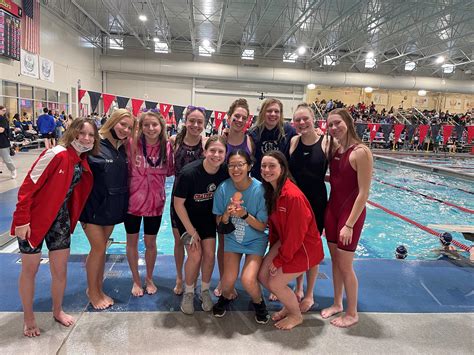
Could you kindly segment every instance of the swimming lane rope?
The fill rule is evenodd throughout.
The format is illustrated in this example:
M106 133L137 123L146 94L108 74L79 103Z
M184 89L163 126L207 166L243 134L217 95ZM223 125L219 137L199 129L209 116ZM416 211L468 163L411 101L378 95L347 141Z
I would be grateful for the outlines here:
M446 184L436 182L428 180L426 180L418 178L412 178L415 180L426 182L434 185L446 187L453 189L454 189L470 194L474 195L474 192L464 189L456 187L452 187ZM394 172L389 170L377 167L375 167L375 169L390 173Z
M367 203L377 208L378 208L391 215L399 218L423 230L424 231L429 233L439 238L442 234L409 218L404 216L385 207L372 201L368 200ZM451 242L453 244L464 250L469 252L470 248L466 245L453 239Z
M432 196L427 195L417 191L409 189L405 187L392 184L373 177L373 181L374 180L380 183L399 189L415 194L422 196L427 199L441 203L458 209L462 211L467 213L474 214L474 210L461 206L457 205L453 203L436 198Z

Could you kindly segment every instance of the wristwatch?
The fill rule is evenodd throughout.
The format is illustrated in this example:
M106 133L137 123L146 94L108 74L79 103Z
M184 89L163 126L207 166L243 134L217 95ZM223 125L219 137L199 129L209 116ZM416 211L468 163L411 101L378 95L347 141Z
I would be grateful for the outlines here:
M249 215L248 211L245 212L247 213L240 218L244 220L247 219Z

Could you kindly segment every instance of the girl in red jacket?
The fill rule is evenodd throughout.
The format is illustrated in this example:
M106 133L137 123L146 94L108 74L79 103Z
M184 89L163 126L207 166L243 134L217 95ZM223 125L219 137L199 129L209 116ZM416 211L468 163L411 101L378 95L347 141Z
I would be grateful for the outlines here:
M268 220L269 228L270 252L266 255L259 272L259 281L277 297L283 305L283 309L271 316L277 328L288 330L302 323L303 319L297 298L292 289L287 284L321 262L324 256L321 239L316 224L315 218L310 204L305 196L291 180L291 176L285 156L281 152L273 150L264 154L261 165L262 184L265 190L265 198L269 216Z
M35 277L40 263L42 246L44 240L49 250L49 259L52 281L53 316L56 321L67 327L74 324L74 319L62 310L62 301L66 285L67 263L70 251L71 234L74 230L92 187L93 179L87 160L87 154L97 154L99 147L99 134L93 121L85 118L76 118L61 139L58 145L41 153L31 168L19 190L16 210L13 215L11 234L17 237L22 261L22 268L19 280L19 291L24 313L24 335L30 337L40 336L40 330L36 323L33 308ZM44 207L47 200L47 208Z

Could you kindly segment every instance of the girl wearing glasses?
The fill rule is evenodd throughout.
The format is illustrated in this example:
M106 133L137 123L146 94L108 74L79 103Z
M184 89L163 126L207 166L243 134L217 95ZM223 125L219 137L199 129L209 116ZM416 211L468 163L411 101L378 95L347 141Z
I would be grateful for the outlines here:
M259 281L277 297L283 305L283 309L271 316L277 328L288 330L302 323L303 319L295 292L287 285L293 280L321 262L324 256L321 239L316 224L315 218L310 204L304 195L291 180L291 176L286 159L280 151L269 151L262 158L261 170L266 204L269 215L268 223L269 227L270 250L264 259L258 275Z
M288 154L291 138L296 135L296 131L288 122L284 122L283 111L283 105L281 101L277 99L266 99L262 105L257 120L256 124L253 128L249 130L249 135L252 141L254 154L256 162L252 168L251 175L261 181L261 174L260 169L262 156L269 151L276 150L281 151L288 159Z
M174 150L174 168L175 182L173 186L173 197L176 184L176 180L184 166L203 157L205 140L208 138L202 137L205 121L205 107L188 106L185 115L185 124L177 135L170 137L170 142ZM180 239L180 234L178 230L178 219L174 207L174 200L172 197L170 209L170 215L173 233L175 241L174 248L174 253L176 269L176 284L173 290L175 294L180 295L183 293L183 280L184 246Z
M144 222L144 236L146 269L145 290L147 294L155 294L157 289L153 281L153 272L157 254L156 238L160 227L166 197L165 188L166 177L174 174L173 154L171 144L167 142L166 125L162 115L156 109L143 112L138 121L138 134L130 140L127 152L129 160L129 199L128 212L125 219L125 227L127 234L127 256L133 279L132 295L140 297L144 293L138 269L138 243L139 233L142 217Z
M190 163L184 167L177 179L174 194L174 208L179 219L177 224L179 235L186 235L190 237L186 245L187 257L185 265L185 291L181 305L182 312L186 314L194 314L194 308L193 304L195 283L200 269L202 277L201 293L202 309L206 311L211 311L213 305L209 290L210 282L215 260L216 232L216 219L212 212L213 198L218 185L228 177L227 169L223 166L226 151L225 140L220 136L211 136L206 143L204 153L205 158Z
M225 235L224 250L224 271L221 281L222 294L213 308L213 314L217 317L223 317L227 307L233 296L234 285L239 274L241 257L245 254L245 262L242 269L241 278L242 285L251 297L255 312L255 318L258 323L264 324L268 322L269 317L257 278L258 272L266 250L268 239L264 231L266 227L267 217L263 187L259 181L249 176L250 170L252 165L250 155L245 151L240 149L230 153L228 160L228 169L230 177L219 186L215 194L213 212L217 217L217 222Z
M55 147L44 151L33 164L18 192L18 202L13 217L11 234L17 236L22 261L19 282L19 289L24 315L24 335L28 337L40 336L40 329L37 325L33 311L33 303L36 274L40 265L42 245L45 240L49 252L49 262L52 279L51 288L54 320L67 327L74 324L74 318L63 311L62 304L67 279L67 262L70 252L71 234L74 230L92 187L93 179L87 160L88 154L97 154L99 150L99 134L93 121L85 118L77 118L71 124Z
M124 144L133 134L135 127L135 121L131 113L125 109L117 109L99 131L101 136L100 143L100 151L98 155L90 156L88 161L94 176L94 183L92 191L80 218L82 226L91 246L91 250L86 260L87 279L88 285L86 292L92 306L96 309L106 309L114 304L113 298L104 293L103 288L106 248L108 240L113 231L115 225L124 222L128 207L128 173L127 158Z
M326 153L328 148L327 138L317 134L314 128L315 119L313 110L308 104L304 103L297 106L293 116L293 121L298 135L291 139L290 150L289 169L294 178L297 185L304 194L310 203L315 217L318 230L321 236L324 228L324 217L327 200L327 193L326 186L324 181L328 164ZM313 291L318 273L318 264L306 272L307 282L306 295L303 290L303 277L298 278L295 292L300 302L300 309L303 313L309 311L314 303Z

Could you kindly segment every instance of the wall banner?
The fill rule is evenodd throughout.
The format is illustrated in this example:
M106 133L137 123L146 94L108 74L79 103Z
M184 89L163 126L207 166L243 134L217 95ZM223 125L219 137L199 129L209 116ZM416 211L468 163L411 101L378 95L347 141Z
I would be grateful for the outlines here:
M54 62L46 58L40 57L39 58L39 63L40 61L39 69L40 79L45 81L54 82Z
M38 55L33 54L26 51L22 49L21 52L21 56L20 60L21 66L21 75L23 75L35 78L39 78L39 74Z

